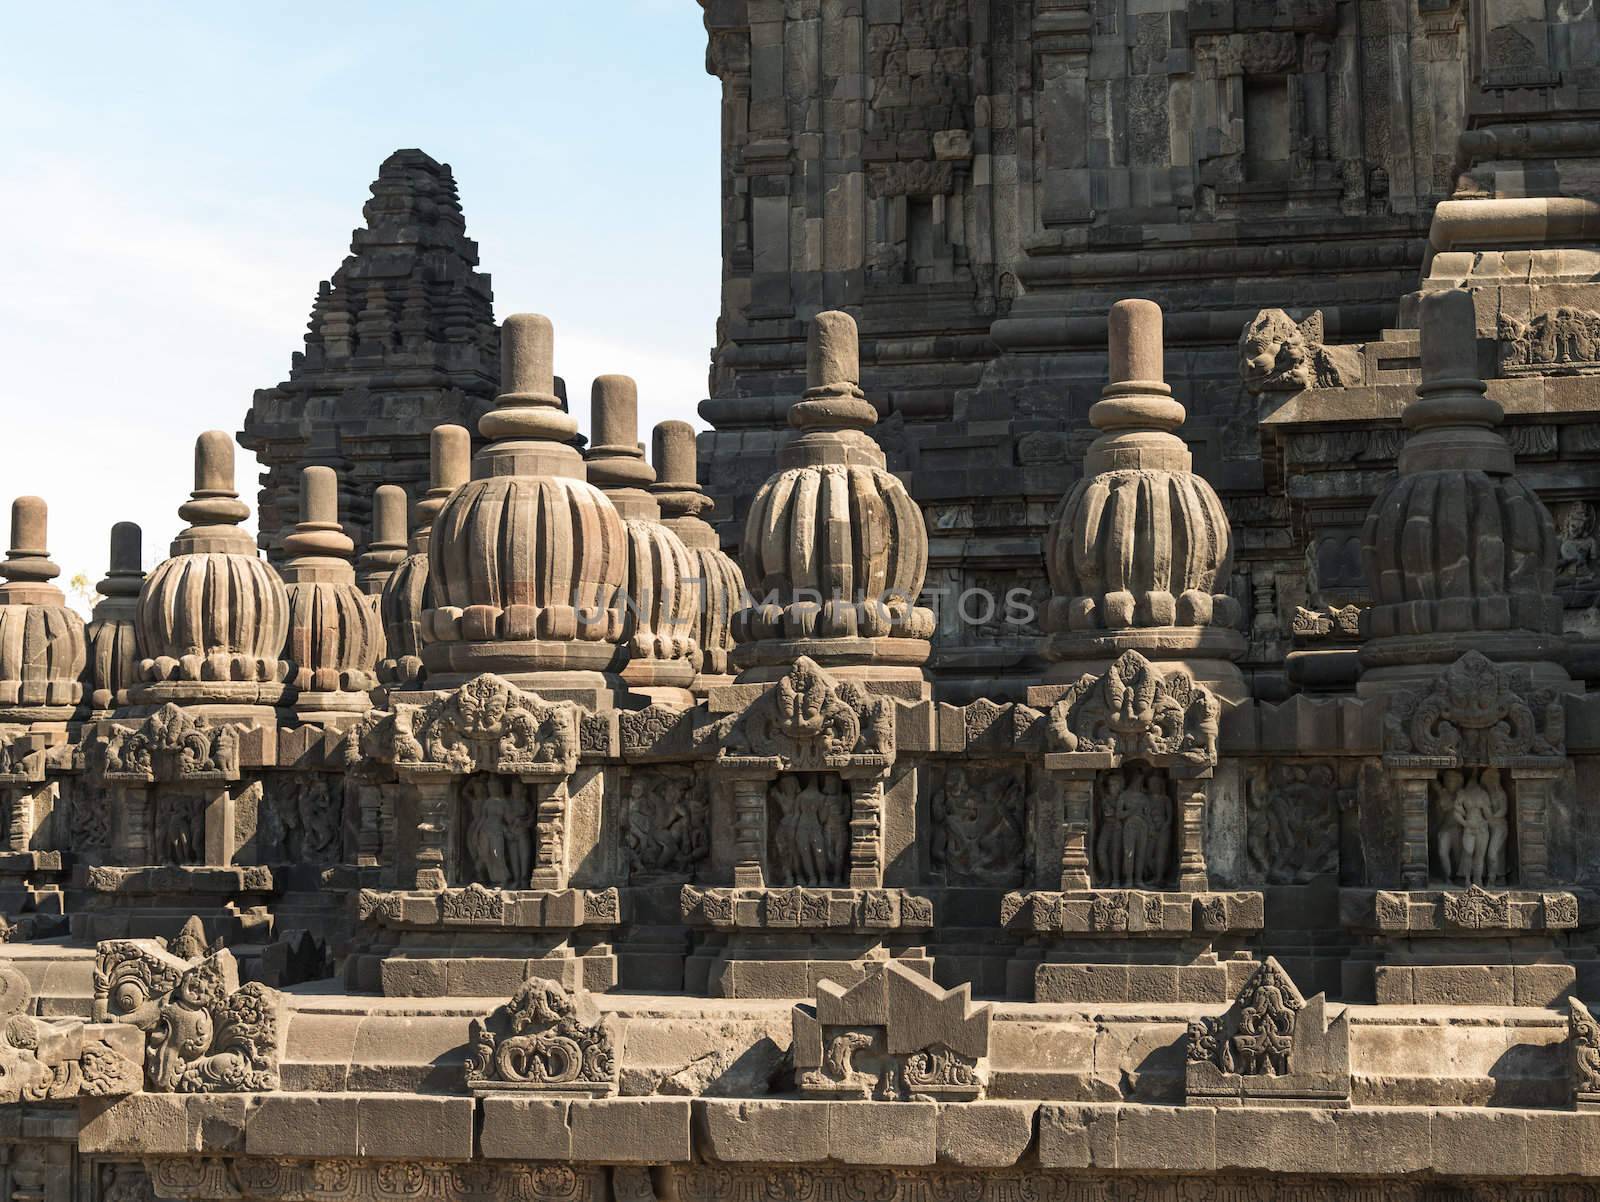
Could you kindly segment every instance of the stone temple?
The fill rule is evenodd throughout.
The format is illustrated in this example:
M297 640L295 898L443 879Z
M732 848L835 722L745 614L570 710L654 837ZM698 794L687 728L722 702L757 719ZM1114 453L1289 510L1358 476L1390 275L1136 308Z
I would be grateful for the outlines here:
M569 409L558 329L532 311L496 316L451 170L417 149L390 156L284 382L256 393L238 437L264 464L253 540L227 431L201 432L167 557L145 575L138 527L117 523L95 613L85 624L56 587L44 498L17 498L0 580L0 1179L8 1202L1597 1202L1600 1191L1600 450L1600 16L1573 0L703 0L708 61L723 90L723 300L700 417L640 431L632 379L593 380L587 439Z

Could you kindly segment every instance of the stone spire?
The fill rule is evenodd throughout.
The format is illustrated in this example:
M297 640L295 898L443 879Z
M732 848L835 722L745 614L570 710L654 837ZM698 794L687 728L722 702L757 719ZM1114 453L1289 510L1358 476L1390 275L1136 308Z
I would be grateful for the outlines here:
M1044 550L1053 595L1046 612L1046 654L1059 665L1047 672L1046 681L1066 683L1103 669L1130 648L1155 662L1180 664L1222 697L1236 702L1245 698L1244 679L1233 661L1245 651L1238 603L1223 591L1232 569L1232 545L1229 521L1210 483L1193 473L1189 450L1178 434L1186 415L1163 378L1162 310L1148 300L1122 300L1113 305L1109 320L1109 381L1088 415L1098 434L1085 456L1084 476L1062 502L1050 526Z
M284 557L282 542L295 522L300 467L321 463L341 471L340 507L346 531L363 551L371 540L369 507L377 484L398 484L415 496L425 480L427 430L444 422L472 427L492 403L500 374L489 276L478 271L478 246L468 237L451 168L414 149L397 151L383 162L363 211L365 227L353 231L349 256L317 294L302 352L294 354L288 381L256 393L239 441L256 454L264 470L259 519L261 542L276 563Z
M1425 294L1420 303L1422 383L1401 416L1408 433L1395 478L1374 501L1362 531L1362 560L1375 603L1362 614L1362 694L1429 679L1470 649L1492 660L1527 665L1541 684L1565 684L1562 602L1554 595L1557 542L1550 513L1538 496L1515 476L1514 454L1499 429L1504 413L1478 374L1474 302L1470 293L1455 288Z
M118 522L111 529L108 575L96 586L100 597L87 628L88 652L87 686L90 691L91 717L109 717L114 709L128 705L128 689L137 679L139 659L135 621L138 596L145 578L142 566L142 530L136 523Z
M0 722L58 723L72 717L83 696L82 676L87 661L84 622L67 604L62 591L53 583L60 571L47 550L48 509L43 498L26 496L15 499L11 513L11 545L0 569L0 651Z
M196 440L195 487L190 500L179 508L179 516L191 524L172 541L170 556L151 572L140 591L136 619L143 658L139 668L141 683L128 691L131 703L142 706L172 702L226 717L268 723L276 720L272 707L285 698L288 664L281 659L288 628L288 598L281 578L258 553L252 538L238 526L250 513L234 489L234 442L224 431L207 431Z
M738 565L722 551L715 530L701 515L712 510L713 502L698 487L695 432L687 422L673 420L656 424L653 433L653 465L657 481L650 488L660 508L663 524L677 535L687 549L699 580L700 600L695 634L700 654L700 668L690 688L698 698L706 696L711 688L732 683L729 659L733 648L732 617L743 603L744 581Z
M428 551L434 519L452 492L470 479L471 463L470 435L464 427L452 425L435 426L430 436L430 489L417 504L409 554L383 585L379 606L387 649L378 669L380 680L394 691L420 689L424 674L422 658L422 622L424 612L432 607Z
M353 544L338 523L337 477L331 468L314 466L302 470L301 520L284 544L292 557L281 571L290 603L286 656L291 666L291 683L297 691L294 711L301 720L334 724L372 708L368 692L377 686L375 667L383 648L382 628L370 600L357 586L351 562Z
M919 698L928 694L924 671L934 624L932 611L916 606L927 568L928 542L922 514L897 477L885 470L885 455L867 432L877 421L877 413L860 388L856 322L847 313L831 311L814 316L808 336L807 389L790 411L789 423L802 433L781 452L779 471L764 483L747 515L742 552L743 571L756 603L736 615L734 663L740 668L739 684L769 682L785 674L801 654L868 687Z
M624 591L631 602L624 610L623 648L627 656L620 672L629 688L662 704L684 706L694 703L690 687L702 661L695 631L701 596L693 560L678 535L662 522L660 505L648 489L656 475L642 455L637 436L637 389L633 379L619 374L597 377L592 386L591 430L594 442L586 454L589 481L605 491L623 520L627 541L627 577Z
M582 456L568 443L577 427L553 390L553 327L543 315L519 314L507 319L502 331L503 391L478 428L490 442L473 460L473 479L452 493L435 520L428 553L434 606L423 615L424 662L431 687L453 687L482 672L493 672L554 699L568 698L596 708L613 703L622 685L614 670L624 622L622 592L626 577L627 543L621 520L610 498L586 480Z
M361 555L357 567L357 579L364 592L373 596L381 594L385 583L406 557L408 551L407 522L408 497L403 487L386 484L378 487L374 492L372 538L367 550Z

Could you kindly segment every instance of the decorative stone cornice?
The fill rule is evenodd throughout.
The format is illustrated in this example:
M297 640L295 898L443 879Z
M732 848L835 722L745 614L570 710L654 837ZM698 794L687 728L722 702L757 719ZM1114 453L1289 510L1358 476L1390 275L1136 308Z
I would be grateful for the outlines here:
M1566 711L1562 694L1552 689L1532 687L1529 673L1499 668L1478 651L1468 651L1421 689L1389 695L1384 718L1384 750L1386 755L1434 757L1458 765L1499 765L1526 758L1560 759L1566 755Z
M718 728L720 739L719 761L729 765L748 760L770 761L786 770L825 768L887 768L895 757L895 701L873 695L853 680L839 681L808 657L802 656L789 671L745 709L722 720Z
M1217 741L1221 707L1216 697L1179 667L1162 671L1133 649L1123 653L1102 675L1086 674L1069 687L1048 713L1051 748L1067 755L1109 755L1116 764L1125 759L1141 759L1154 764L1187 763L1199 768L1215 766L1218 759Z

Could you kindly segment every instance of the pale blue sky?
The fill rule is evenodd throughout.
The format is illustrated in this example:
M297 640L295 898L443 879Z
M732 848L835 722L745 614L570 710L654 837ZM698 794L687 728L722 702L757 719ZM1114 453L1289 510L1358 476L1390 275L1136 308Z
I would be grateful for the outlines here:
M718 82L704 72L705 37L695 0L525 0L521 3L89 3L37 5L1 0L5 30L0 62L0 221L9 242L0 294L0 404L5 414L0 501L35 492L51 502L51 548L65 573L103 574L109 525L127 518L144 526L146 565L164 556L190 481L193 437L206 427L237 431L253 390L284 378L317 286L341 261L380 161L395 148L416 146L454 167L471 235L494 282L496 314L541 310L556 322L558 364L586 428L588 381L606 371L639 378L643 426L670 416L695 420L718 308ZM240 450L239 489L253 505L255 463Z

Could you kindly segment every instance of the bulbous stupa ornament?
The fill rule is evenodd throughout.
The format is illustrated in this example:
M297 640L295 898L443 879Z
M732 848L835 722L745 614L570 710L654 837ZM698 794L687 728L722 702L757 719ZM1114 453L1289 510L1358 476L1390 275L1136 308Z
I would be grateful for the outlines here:
M429 582L428 548L434 519L452 492L470 478L471 462L470 434L463 426L443 425L434 428L430 437L430 488L416 506L415 525L410 538L410 553L384 583L378 604L385 637L385 654L378 667L379 680L393 690L413 690L421 687L425 673L422 658L422 624L424 615L433 605Z
M1100 671L1130 648L1153 661L1178 662L1227 700L1243 700L1246 686L1234 661L1245 649L1238 602L1223 591L1232 566L1231 528L1219 499L1207 481L1193 473L1190 451L1177 435L1186 413L1163 379L1162 311L1148 300L1123 300L1113 305L1109 319L1109 381L1088 415L1098 434L1085 456L1085 475L1063 500L1052 521L1045 542L1046 566L1053 594L1045 615L1047 656L1058 662L1045 679L1060 682L1076 680L1087 671Z
M747 514L741 560L754 604L735 615L735 660L741 684L782 678L803 654L841 677L858 679L868 686L922 697L928 691L922 667L929 655L935 615L916 604L927 572L928 540L922 513L898 478L886 470L884 453L866 431L876 423L877 413L860 388L856 324L848 314L831 310L813 318L808 337L807 389L788 419L802 434L781 451L779 471L764 483Z
M143 581L141 528L133 522L120 522L111 527L109 573L96 587L100 596L87 627L88 657L86 680L92 717L109 717L114 709L128 705L128 688L138 680L139 654L136 623L137 600Z
M73 716L83 696L82 677L86 662L85 628L81 617L68 606L61 590L53 582L60 570L47 553L47 505L40 497L18 497L12 507L11 546L0 570L5 582L0 585L0 722L59 723Z
M1361 692L1430 679L1470 648L1497 662L1527 664L1542 684L1565 684L1562 601L1555 595L1557 543L1551 515L1537 495L1515 476L1514 454L1501 433L1502 405L1489 397L1478 371L1475 309L1471 294L1460 288L1426 294L1420 304L1421 384L1401 415L1409 436L1397 462L1398 474L1372 504L1362 531L1362 564L1374 602L1362 615Z
M577 430L575 419L561 410L553 379L553 332L547 317L522 313L508 318L503 326L501 363L505 389L478 428L490 442L473 459L473 479L453 492L435 520L429 547L430 581L435 604L424 618L424 662L431 688L453 687L484 672L494 672L525 688L595 707L614 701L622 683L612 670L623 628L621 595L626 575L627 546L621 518L605 494L586 481L582 457L568 442Z
M285 653L291 668L290 683L296 688L295 713L303 721L338 722L341 718L365 712L372 707L368 692L377 686L375 666L383 648L382 628L370 598L357 586L351 560L354 544L339 525L337 510L338 478L332 467L314 466L302 469L301 519L283 545L291 557L281 570L289 598L289 627Z
M224 431L207 431L196 442L194 492L178 512L190 524L171 543L171 555L149 574L140 591L136 619L141 649L140 684L130 690L130 701L138 707L168 703L201 707L220 716L272 720L270 708L285 698L288 666L281 658L288 628L288 599L282 579L258 553L254 540L238 526L249 514L234 488L234 443Z
M732 617L743 602L744 582L738 565L721 550L715 530L699 515L712 509L714 502L701 491L697 480L695 431L687 422L672 420L654 426L652 456L656 482L650 488L659 505L663 524L676 533L689 553L699 583L700 597L695 632L699 650L699 670L690 688L697 697L705 697L712 687L732 683L730 656L733 648Z
M604 490L623 520L627 546L626 604L618 669L630 689L660 704L688 706L695 700L689 689L701 663L696 633L696 615L700 607L700 589L693 559L677 534L661 522L660 505L646 489L656 476L644 458L637 439L637 387L627 375L598 376L592 386L591 445L585 455L589 481Z

